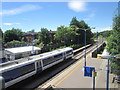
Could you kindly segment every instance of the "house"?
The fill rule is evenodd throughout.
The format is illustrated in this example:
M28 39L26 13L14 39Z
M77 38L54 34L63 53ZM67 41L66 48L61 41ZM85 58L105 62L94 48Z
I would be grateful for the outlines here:
M38 33L36 32L28 32L23 35L23 40L29 43L33 43L31 42L35 39L38 39Z
M51 42L54 40L54 36L56 32L57 31L54 31L50 30L49 33L49 35Z

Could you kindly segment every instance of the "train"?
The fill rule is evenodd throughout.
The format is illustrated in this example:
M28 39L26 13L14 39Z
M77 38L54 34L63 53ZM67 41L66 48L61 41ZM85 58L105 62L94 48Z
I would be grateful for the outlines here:
M32 56L29 58L28 58L21 60L16 60L11 63L3 65L2 66L0 69L0 74L2 78L0 81L1 82L3 83L0 85L5 85L2 87L6 88L17 83L21 81L38 73L41 72L46 69L52 67L52 66L57 64L63 61L69 59L67 58L72 58L73 54L74 54L73 52L73 48L67 47L65 48L59 49L49 52L44 53L37 55ZM2 89L1 87L0 90Z

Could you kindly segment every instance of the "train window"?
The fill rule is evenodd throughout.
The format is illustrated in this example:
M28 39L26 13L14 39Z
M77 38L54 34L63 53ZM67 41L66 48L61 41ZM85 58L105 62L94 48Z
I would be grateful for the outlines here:
M68 53L72 52L72 50L71 50L69 51L65 52Z
M40 68L41 66L41 62L37 62L37 68Z
M43 59L43 64L46 65L53 62L54 61L56 60L52 57L48 57L50 58Z
M27 65L20 68L20 74L23 75L34 70L35 70L35 68L34 63Z
M72 53L72 50L70 50L66 52L66 55L68 55Z
M26 74L26 73L33 72L31 71L35 70L35 68L34 63L33 63L20 67L16 68L2 73L3 77L5 78L5 82L7 82L14 79Z
M62 54L55 55L54 58L57 59L59 58L64 54L60 53Z

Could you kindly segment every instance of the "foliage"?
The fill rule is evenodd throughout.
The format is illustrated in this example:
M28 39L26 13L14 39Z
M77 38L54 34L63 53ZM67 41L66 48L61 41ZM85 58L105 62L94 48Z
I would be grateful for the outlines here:
M1 29L0 30L0 45L3 41L3 33Z
M36 45L36 47L43 47L45 45L42 43L38 44L40 45Z
M14 41L7 42L5 46L8 47L13 47L19 45L26 44L24 43L26 42L22 41L12 40Z
M108 52L112 55L120 54L120 14L119 16L115 16L115 18L113 20L113 30L112 34L109 38L107 42L109 42L107 44L107 48ZM120 64L119 60L111 60L111 67L114 74L120 75Z
M115 74L120 75L120 62L116 59L111 59L111 63L110 64L111 68L111 72Z
M79 27L79 22L76 17L73 17L70 23L70 26L76 25L74 26Z
M48 29L46 28L41 28L41 32L39 32L39 38L40 42L43 42L43 44L46 44L50 42L49 33Z
M85 35L85 29L86 31L86 42L88 43L92 43L92 39L93 35L89 26L87 25L89 24L84 23L86 22L82 20L80 21L77 20L76 17L73 17L70 23L70 27L74 30L75 30L77 34L76 41L77 42L79 43L77 44L83 44L84 43Z
M36 31L33 29L31 31L27 31L31 33L32 33Z
M4 40L6 43L11 41L16 40L21 41L23 35L23 31L22 33L21 29L17 29L13 28L10 30L5 31L4 36Z
M98 33L98 36L100 36L100 35L104 37L106 40L108 38L113 34L114 30L106 30L108 31L103 31ZM96 38L96 33L94 33L94 38Z
M39 39L35 39L32 41L36 44L40 43L39 42Z
M72 28L63 26L59 26L61 27L58 27L55 35L55 39L57 40L61 43L69 44L75 41L76 33L73 29L72 31Z

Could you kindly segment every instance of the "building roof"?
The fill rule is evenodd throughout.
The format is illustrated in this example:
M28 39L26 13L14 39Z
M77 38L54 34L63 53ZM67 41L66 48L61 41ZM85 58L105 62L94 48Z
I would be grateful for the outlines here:
M28 52L32 51L33 46L25 46L23 47L10 48L4 50L12 54L23 53L24 52ZM34 46L34 50L41 50L41 48L37 47Z

